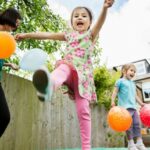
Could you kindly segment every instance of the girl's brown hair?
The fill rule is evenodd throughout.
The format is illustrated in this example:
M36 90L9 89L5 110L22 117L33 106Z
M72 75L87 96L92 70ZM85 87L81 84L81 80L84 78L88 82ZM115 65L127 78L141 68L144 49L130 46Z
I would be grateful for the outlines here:
M20 14L16 9L12 8L9 8L7 9L3 12L0 14L0 25L8 25L12 27L16 27L14 28L18 27L16 25L16 20L19 19L21 20L21 15Z

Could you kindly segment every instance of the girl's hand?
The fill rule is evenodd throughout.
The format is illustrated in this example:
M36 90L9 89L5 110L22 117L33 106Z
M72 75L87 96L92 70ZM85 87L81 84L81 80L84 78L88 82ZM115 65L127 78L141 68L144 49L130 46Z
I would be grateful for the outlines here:
M26 38L26 34L24 33L21 33L17 34L14 36L16 38L14 39L20 41Z
M104 3L104 7L107 8L111 7L113 5L114 1L115 0L105 0Z
M144 107L145 103L141 103L141 107Z
M19 71L19 66L18 66L15 64L11 64L11 67L12 69L17 71L18 69Z

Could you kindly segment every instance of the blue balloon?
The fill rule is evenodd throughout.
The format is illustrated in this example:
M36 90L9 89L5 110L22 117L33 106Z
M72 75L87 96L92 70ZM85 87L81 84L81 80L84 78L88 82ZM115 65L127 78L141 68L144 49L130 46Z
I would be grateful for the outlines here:
M47 60L48 54L42 50L38 48L33 48L35 49L30 50L24 54L24 55L19 64L20 68L27 71L34 71L38 69L42 66L44 65Z

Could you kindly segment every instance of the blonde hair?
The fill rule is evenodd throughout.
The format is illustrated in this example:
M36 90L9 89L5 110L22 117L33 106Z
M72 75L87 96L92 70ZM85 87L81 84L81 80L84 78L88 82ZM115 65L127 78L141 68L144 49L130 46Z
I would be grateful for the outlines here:
M131 64L126 64L122 66L121 73L120 79L121 78L125 75L123 74L129 70L127 69L131 69L129 68L134 67L136 71L136 68L134 64L130 63Z

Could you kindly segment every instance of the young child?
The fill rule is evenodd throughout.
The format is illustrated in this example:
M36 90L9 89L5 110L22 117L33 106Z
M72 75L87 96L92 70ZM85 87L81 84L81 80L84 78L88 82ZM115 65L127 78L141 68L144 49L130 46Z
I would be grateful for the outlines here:
M112 100L111 105L112 107L115 106L115 102L114 102L117 95L118 95L118 105L123 107L127 109L131 115L133 120L132 125L126 132L126 133L128 140L128 149L131 150L146 150L146 149L143 143L141 133L140 121L139 116L136 109L136 101L142 106L144 106L144 104L137 95L136 92L136 87L132 79L135 75L136 71L134 64L127 64L123 66L121 71L122 73L121 78L117 80L115 86L112 96ZM137 141L135 145L134 143L134 139L135 137Z
M9 110L5 96L3 89L1 85L2 75L2 67L5 66L6 66L10 67L15 70L18 70L18 66L14 65L16 64L6 63L5 60L0 58L0 137L2 136L10 121L10 114ZM4 11L4 12L0 14L0 31L8 31L8 32L16 30L19 25L19 23L21 19L21 17L18 11L12 8L10 8Z
M90 29L92 22L92 15L89 9L85 7L78 7L74 9L71 15L71 24L74 31L67 33L22 33L16 35L16 39L19 40L30 38L35 39L44 39L57 40L66 41L67 45L64 58L56 63L56 69L50 74L46 68L42 68L36 71L33 76L33 83L38 92L39 99L43 101L51 99L52 91L59 87L63 84L67 85L69 89L69 93L75 100L76 108L79 121L80 131L81 136L82 150L90 150L91 146L91 123L90 110L89 103L92 101L96 101L96 96L93 77L93 70L91 60L91 55L93 50L95 39L98 35L101 28L105 20L108 8L112 6L114 0L105 0L101 13L95 25Z

